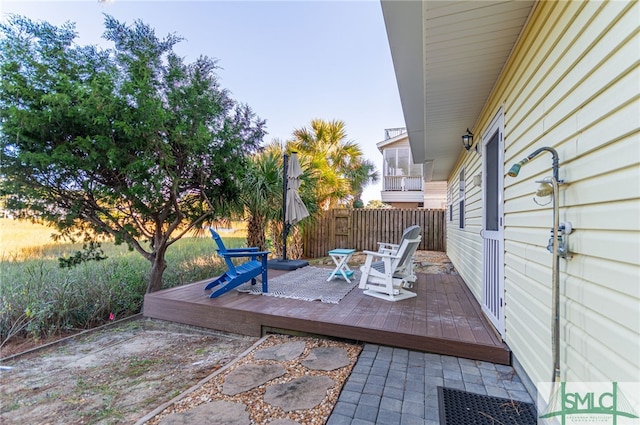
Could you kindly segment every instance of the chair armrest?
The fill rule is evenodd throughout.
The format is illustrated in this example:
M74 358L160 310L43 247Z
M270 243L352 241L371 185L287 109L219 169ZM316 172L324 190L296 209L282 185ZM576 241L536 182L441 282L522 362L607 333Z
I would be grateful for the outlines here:
M226 252L242 252L255 251L259 251L259 248L257 247L247 247L243 248L227 248Z
M268 255L271 251L245 251L241 252L230 252L220 253L221 256L226 257L232 258L249 257L264 256Z
M398 255L386 253L375 251L365 251L367 250L361 252L365 253L363 254L370 255L375 257L386 258L399 258Z
M398 249L400 245L391 243L383 243L379 242L378 241L379 249L391 249L396 250Z

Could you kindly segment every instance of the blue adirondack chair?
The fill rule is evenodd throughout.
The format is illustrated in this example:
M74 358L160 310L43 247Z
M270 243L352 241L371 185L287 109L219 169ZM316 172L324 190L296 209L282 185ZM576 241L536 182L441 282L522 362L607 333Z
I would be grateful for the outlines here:
M218 286L220 287L210 294L209 298L215 298L225 293L250 280L252 285L256 284L256 277L261 274L262 276L262 292L268 292L267 269L267 261L268 251L259 251L257 247L241 248L226 248L220 236L215 230L210 228L211 235L218 247L217 252L224 260L228 269L225 273L205 286L205 291ZM250 258L250 260L239 265L234 264L232 258Z

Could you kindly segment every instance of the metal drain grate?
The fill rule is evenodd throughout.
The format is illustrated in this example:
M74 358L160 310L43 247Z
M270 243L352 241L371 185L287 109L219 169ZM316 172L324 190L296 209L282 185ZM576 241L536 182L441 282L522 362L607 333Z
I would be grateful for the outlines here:
M438 387L440 421L441 425L493 425L497 424L512 425L535 425L537 414L533 404L506 399L471 393L454 389Z

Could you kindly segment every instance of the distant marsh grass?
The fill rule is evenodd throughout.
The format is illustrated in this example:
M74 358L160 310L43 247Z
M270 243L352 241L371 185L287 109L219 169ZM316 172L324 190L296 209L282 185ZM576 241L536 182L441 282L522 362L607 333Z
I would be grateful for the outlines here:
M150 263L136 252L128 250L126 245L117 246L110 242L103 243L102 247L108 259L97 262L88 262L71 269L61 269L58 265L58 257L68 255L82 248L82 244L54 243L50 238L53 229L0 218L0 345L13 335L28 335L36 338L52 335L59 332L94 327L107 322L112 313L115 320L140 312L147 285ZM183 238L170 247L167 253L168 267L163 276L165 288L177 286L217 276L225 270L222 260L215 253L215 244L207 233L200 236ZM240 231L221 232L228 247L239 247L246 245L246 236Z

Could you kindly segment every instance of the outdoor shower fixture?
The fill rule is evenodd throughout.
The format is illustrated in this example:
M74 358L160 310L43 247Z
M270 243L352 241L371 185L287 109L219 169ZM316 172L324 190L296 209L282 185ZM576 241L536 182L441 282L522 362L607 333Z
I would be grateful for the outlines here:
M552 195L553 223L547 248L553 255L552 270L553 323L552 332L553 370L553 376L552 381L557 384L560 380L560 347L559 306L560 302L559 291L559 264L560 258L570 258L564 241L561 235L566 235L570 233L572 229L571 222L559 223L558 186L564 182L558 179L559 163L557 151L550 147L543 147L538 149L519 162L513 165L506 175L512 177L516 177L520 171L521 167L541 153L546 151L552 154L552 162L553 176L537 182L541 184L536 193L537 196L547 196Z
M553 177L558 184L563 182L559 180L558 173L559 163L557 151L555 149L548 147L543 147L538 149L519 162L513 165L507 174L511 177L517 177L522 166L533 159L539 154L544 151L549 151L552 155Z

